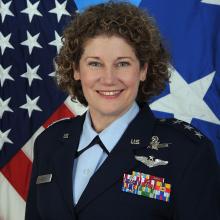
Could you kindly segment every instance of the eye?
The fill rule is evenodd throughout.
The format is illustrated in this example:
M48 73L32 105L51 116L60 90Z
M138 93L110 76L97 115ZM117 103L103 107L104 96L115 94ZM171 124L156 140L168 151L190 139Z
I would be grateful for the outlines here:
M99 62L95 61L91 61L87 64L90 66L95 67L101 67L103 65Z
M126 61L122 61L118 63L117 62L117 67L125 67L130 65L130 63Z

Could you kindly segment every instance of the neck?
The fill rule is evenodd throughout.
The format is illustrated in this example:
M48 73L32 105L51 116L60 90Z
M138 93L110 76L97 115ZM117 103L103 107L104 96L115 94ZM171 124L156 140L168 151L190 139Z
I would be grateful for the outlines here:
M89 110L91 119L91 123L94 130L98 133L99 133L109 126L110 124L120 117L125 113L127 112L130 107L125 111L124 111L119 114L113 114L111 115L107 114L105 115L101 114L97 114L97 112L92 111L92 109Z
M102 112L97 111L91 107L89 107L90 118L91 120L91 124L94 130L98 133L102 132L105 128L106 128L113 122L119 118L127 112L128 112L131 107L132 107L133 103L132 104L122 111L118 112L106 113L106 114Z
M94 115L90 112L92 126L94 130L98 133L99 133L105 129L107 127L114 121L117 119L117 118L113 116L111 117L107 116L106 118L105 116L99 117L95 115Z

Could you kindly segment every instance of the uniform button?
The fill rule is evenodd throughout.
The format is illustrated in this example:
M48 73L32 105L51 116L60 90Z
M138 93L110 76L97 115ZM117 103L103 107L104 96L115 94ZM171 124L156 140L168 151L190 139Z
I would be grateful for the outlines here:
M90 175L91 172L90 169L84 169L83 172L84 175Z

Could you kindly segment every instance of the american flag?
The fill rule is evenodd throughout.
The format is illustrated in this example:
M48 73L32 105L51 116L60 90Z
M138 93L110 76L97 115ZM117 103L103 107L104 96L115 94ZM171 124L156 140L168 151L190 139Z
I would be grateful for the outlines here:
M84 110L81 105L71 102L69 97L57 89L53 81L54 71L53 60L61 45L61 37L63 28L70 18L70 14L75 10L83 10L86 6L104 1L96 0L74 0L52 0L48 1L30 0L0 0L0 13L1 17L0 28L0 169L0 220L23 220L24 216L26 199L33 158L33 143L36 137L51 123L64 117L73 117L77 114L81 114ZM131 0L132 3L142 8L147 8L150 14L154 16L172 56L171 69L172 73L171 82L164 93L152 100L151 107L156 115L160 117L175 117L193 124L211 139L214 143L218 159L220 160L220 64L220 0L182 0L178 1L172 0Z
M0 135L0 220L24 220L25 206L33 158L33 143L36 137L40 133L50 124L54 121L66 117L72 117L80 112L80 108L72 104L69 97L58 90L54 82L54 70L53 61L61 45L61 37L63 29L70 19L72 14L76 9L74 1L60 0L41 1L31 0L22 0L16 1L0 0L0 12L1 16L0 29Z

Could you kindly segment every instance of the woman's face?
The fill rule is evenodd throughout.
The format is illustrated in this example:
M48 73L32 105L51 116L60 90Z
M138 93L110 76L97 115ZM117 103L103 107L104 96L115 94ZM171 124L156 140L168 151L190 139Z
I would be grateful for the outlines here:
M139 62L132 47L122 38L115 36L110 37L104 36L97 36L97 37L90 39L85 43L84 50L79 63L79 69L74 71L74 80L81 80L83 92L89 107L91 116L99 117L109 117L113 119L116 119L128 110L136 99L137 94L140 81L144 81L146 79L147 67L147 63L141 70Z

